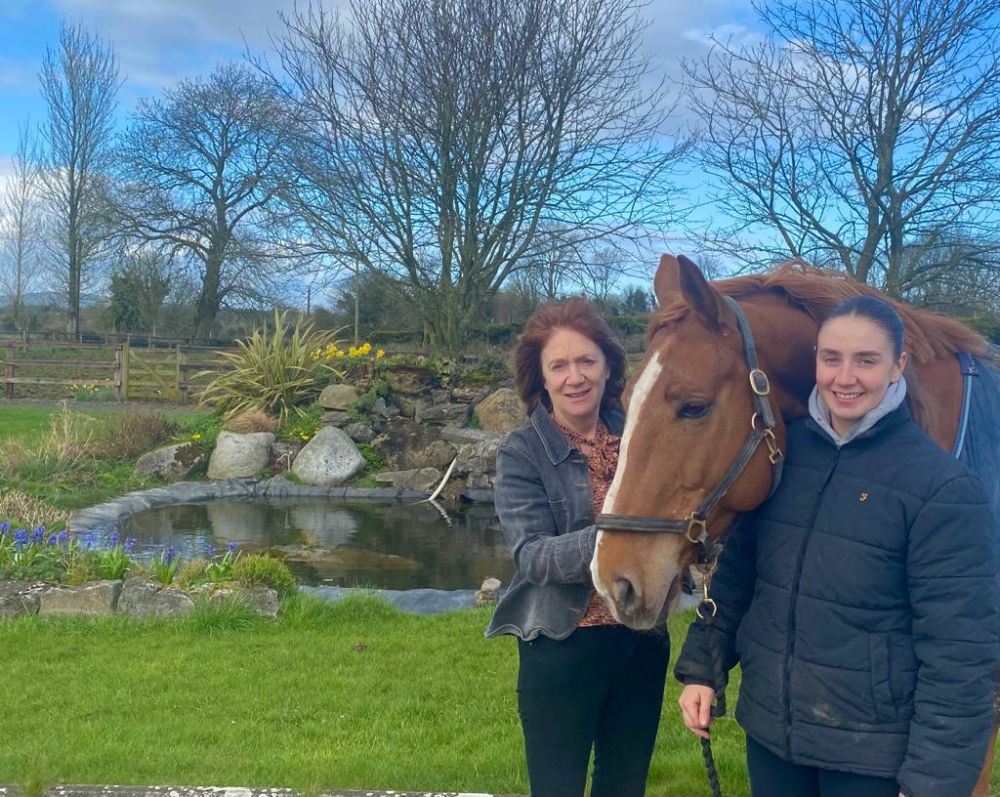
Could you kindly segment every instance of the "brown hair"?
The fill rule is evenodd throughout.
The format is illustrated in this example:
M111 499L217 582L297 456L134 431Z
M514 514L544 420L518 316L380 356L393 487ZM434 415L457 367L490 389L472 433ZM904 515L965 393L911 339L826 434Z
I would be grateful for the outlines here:
M514 351L515 388L530 415L540 402L551 410L541 370L541 352L555 329L570 329L586 337L602 349L610 371L600 407L603 411L618 402L624 389L626 365L626 352L605 320L601 317L592 304L582 297L574 297L560 303L547 303L538 307L525 324Z

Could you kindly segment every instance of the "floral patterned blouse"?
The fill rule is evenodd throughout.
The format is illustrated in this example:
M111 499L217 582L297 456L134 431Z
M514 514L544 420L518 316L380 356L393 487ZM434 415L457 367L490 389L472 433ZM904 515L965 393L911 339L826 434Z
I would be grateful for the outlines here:
M605 498L617 468L620 438L610 433L605 425L599 421L594 439L589 439L577 432L559 423L553 417L553 421L574 446L581 452L587 461L588 471L588 480L593 498L593 507L595 515L601 512ZM587 627L617 624L606 604L596 590L592 590L586 611L578 627Z

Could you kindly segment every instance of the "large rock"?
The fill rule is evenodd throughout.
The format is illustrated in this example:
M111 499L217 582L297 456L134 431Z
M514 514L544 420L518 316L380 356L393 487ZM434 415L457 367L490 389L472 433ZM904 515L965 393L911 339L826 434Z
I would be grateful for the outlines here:
M163 618L184 616L192 612L195 607L193 599L180 589L147 582L140 579L130 579L124 584L118 603L118 613L137 618L144 618L148 617Z
M346 411L352 409L357 403L359 399L358 391L352 385L344 384L330 384L321 393L318 399L318 403L325 409Z
M410 366L400 365L389 368L386 372L385 376L387 384L393 392L405 395L420 395L428 392L438 385L438 377L432 369L420 366Z
M270 451L276 437L271 432L261 432L244 434L222 431L219 435L208 465L208 478L212 480L248 478L255 476L269 466Z
M204 462L206 455L203 448L192 442L184 442L159 448L142 455L135 464L134 470L137 475L147 477L156 477L171 481L178 481L187 477L195 467Z
M497 453L502 437L498 435L471 443L467 443L459 446L455 471L455 475L478 474L495 474L495 465Z
M336 427L323 427L303 448L293 462L292 470L300 480L308 484L332 486L341 484L359 473L365 468L366 462L347 433Z
M443 475L441 471L433 467L428 467L401 471L392 471L379 473L375 477L376 482L390 484L398 489L407 489L427 492L431 492L440 481Z
M475 412L479 420L480 428L484 430L505 433L512 431L522 425L526 417L523 405L515 391L509 388L500 388L475 405Z
M370 425L362 423L354 423L343 427L345 432L350 436L352 440L358 443L366 443L371 441L375 437L375 432Z
M36 614L39 610L41 593L48 588L45 584L38 582L11 581L9 582L0 582L0 619L12 618L27 614Z
M120 602L120 596L122 592L122 582L108 580L87 583L79 587L55 587L40 594L38 614L46 615L112 616Z
M207 596L209 602L214 605L235 602L241 603L252 609L259 617L276 618L281 608L276 590L265 586L244 587L233 583L228 582L223 584L210 584L200 585L193 590L196 595Z
M457 452L454 446L440 438L438 429L415 424L405 419L395 419L387 423L383 433L372 440L372 445L384 460L388 468L395 470L406 470L431 467L442 469L449 465Z
M437 424L463 425L469 417L469 405L457 403L446 403L432 406L422 410L420 414L420 421Z

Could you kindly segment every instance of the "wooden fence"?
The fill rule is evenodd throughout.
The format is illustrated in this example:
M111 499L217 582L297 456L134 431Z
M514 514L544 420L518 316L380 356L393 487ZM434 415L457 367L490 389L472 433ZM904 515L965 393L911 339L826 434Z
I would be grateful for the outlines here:
M2 381L5 398L61 398L68 394L104 390L112 392L115 400L155 400L186 404L196 397L205 381L195 377L201 371L218 371L225 367L215 354L219 349L179 345L169 348L137 348L124 344L105 346L90 344L61 344L49 346L12 341L4 344L5 356Z

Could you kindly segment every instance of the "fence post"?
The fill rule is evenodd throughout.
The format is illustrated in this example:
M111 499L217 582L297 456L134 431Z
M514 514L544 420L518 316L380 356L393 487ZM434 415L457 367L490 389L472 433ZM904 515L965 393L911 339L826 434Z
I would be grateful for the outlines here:
M179 403L186 403L187 397L185 387L183 384L183 354L180 343L175 346L176 356L176 386Z
M13 379L15 374L15 367L16 345L13 341L6 345L5 378L9 379ZM14 396L14 383L9 381L5 383L5 399L9 400L13 400Z
M122 359L121 344L116 344L114 350L114 358L112 379L115 396L115 401L121 402L122 398L121 393L121 363Z
M116 356L117 378L118 384L116 388L119 402L128 400L129 392L129 370L130 348L127 340L124 344L119 344L116 348Z

